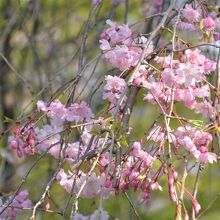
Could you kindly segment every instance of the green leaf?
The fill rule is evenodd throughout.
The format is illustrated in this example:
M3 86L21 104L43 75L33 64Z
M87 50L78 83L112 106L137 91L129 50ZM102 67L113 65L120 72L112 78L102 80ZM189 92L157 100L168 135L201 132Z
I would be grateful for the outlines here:
M200 29L203 30L204 26L203 25L203 20L205 19L202 19L199 24Z
M209 132L216 133L220 133L220 127L216 127L210 130L209 131Z
M194 126L198 128L202 128L204 124L205 123L201 120L190 120L189 122L194 125Z
M127 135L125 134L124 134L117 139L117 140L122 146L129 147L129 146L126 139Z
M14 120L6 116L4 116L4 122L7 123L13 123L14 121Z
M218 8L216 6L212 5L208 5L208 8L213 11L217 13L218 15L219 11Z

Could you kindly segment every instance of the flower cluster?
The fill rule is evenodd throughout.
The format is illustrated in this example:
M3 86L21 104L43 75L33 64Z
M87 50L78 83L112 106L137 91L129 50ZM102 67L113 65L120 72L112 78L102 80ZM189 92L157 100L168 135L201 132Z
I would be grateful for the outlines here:
M100 47L103 52L104 56L105 59L115 67L123 71L127 70L131 67L135 67L138 62L140 58L143 51L139 44L135 43L139 41L138 38L133 38L132 33L129 27L125 24L121 25L117 25L117 24L107 19L106 23L111 27L101 34ZM152 42L145 51L145 56L149 55L153 51L153 47ZM142 36L140 39L141 40L141 44L143 44L147 42L146 38Z
M182 16L183 16L182 20L178 21L178 26L180 29L192 31L197 31L198 33L202 33L204 37L209 39L207 40L212 41L212 37L214 37L214 40L218 40L220 35L216 32L219 21L218 14L216 13L217 9L209 13L207 12L205 13L205 17L201 16L204 14L201 5L197 5L194 7L190 4L186 4L185 7L182 12Z
M146 151L142 150L140 142L134 142L131 148L130 155L123 159L123 163L120 165L119 172L120 173L118 181L114 187L115 192L117 195L120 191L125 192L130 188L134 190L140 189L144 193L140 201L146 201L149 197L151 189L152 190L162 189L160 185L158 184L157 180L158 174L152 171L150 173L149 170L151 169L156 158ZM104 176L109 165L111 169L111 175L106 178L105 188L111 188L114 182L114 172L116 168L113 162L110 163L107 157L103 155L102 159L100 160L101 168L101 172Z
M51 119L51 124L46 124L41 128L36 127L35 130L36 134L36 138L38 142L37 148L39 151L43 151L49 148L49 153L53 156L58 159L60 155L63 157L70 163L83 154L87 146L91 136L89 132L92 128L91 126L86 126L81 135L81 141L71 143L71 142L66 145L60 143L61 137L60 132L62 132L64 128L64 123L65 121L69 122L90 121L94 118L94 115L89 107L86 102L83 101L79 103L75 103L66 108L59 100L55 100L49 104L45 103L42 101L38 101L37 105L39 110L45 112L47 116ZM65 151L61 150L65 148Z
M155 60L162 65L161 73L158 78L154 77L150 77L146 80L142 82L143 86L148 90L148 94L143 98L152 104L156 104L160 103L162 107L166 103L171 102L173 93L175 101L183 101L186 107L191 109L195 109L195 112L201 114L205 117L208 117L212 119L215 117L215 109L212 105L210 98L210 91L209 87L205 82L205 76L216 69L216 63L202 55L200 50L196 49L194 50L186 50L184 54L179 54L179 60L173 60L169 57L157 57Z
M8 140L9 144L10 147L17 152L17 156L20 157L21 157L24 155L29 156L35 154L37 150L35 146L35 141L36 137L33 125L29 125L22 128L16 127L14 131L14 135L13 136L9 136Z
M70 107L66 108L59 100L56 100L50 103L44 103L43 101L39 101L38 100L37 105L39 112L40 110L46 112L47 116L53 120L53 124L55 125L59 125L63 123L64 120L66 120L70 122L77 121L75 122L86 120L84 121L88 121L94 117L94 116L91 110L88 106L86 102L83 101L78 104L78 103L71 104Z
M184 126L186 127L179 127L175 133L176 139L176 147L182 146L189 152L197 159L202 163L212 163L217 161L217 155L208 151L208 147L212 140L212 136L207 132L202 131L194 128L189 125Z
M64 128L65 121L68 122L91 121L94 116L91 110L85 102L71 104L67 109L58 99L50 103L46 103L42 101L38 101L37 106L39 111L44 111L49 119L50 117L50 124L46 124L41 127L39 127L32 125L27 125L22 128L15 128L14 135L9 137L9 146L13 149L17 151L18 157L22 157L22 155L30 156L37 152L39 153L48 149L48 152L56 158L58 159L62 148L64 147L61 143L61 137L60 132L62 132ZM79 148L82 148L82 154L86 148L81 146L79 142L76 142L67 144L64 156L69 163L78 155ZM81 144L86 145L90 137L89 130L92 128L88 126L86 127L88 128L83 130Z
M176 202L177 200L176 191L175 187L174 182L177 181L178 177L178 175L176 171L173 167L171 167L171 171L169 176L168 179L168 183L169 189L170 199L172 202Z
M4 207L8 205L5 211L0 215L0 220L6 220L10 218L15 218L22 210L26 208L30 208L32 205L31 201L28 198L27 200L28 192L27 190L22 190L24 191L19 192L15 197L10 205L7 204L10 203L8 202L12 199L11 195L4 203L1 197L0 202L0 212L3 208Z
M104 87L103 98L103 99L107 99L110 103L110 109L113 109L121 95L126 86L126 84L125 80L119 77L115 76L107 75L105 78L105 79L107 83Z
M77 175L68 171L68 174L65 173L63 169L61 169L57 176L57 179L59 183L66 191L70 193L72 190L73 184L75 181L75 184L73 192L77 193L84 182L85 180L86 182L85 186L83 189L80 195L80 197L85 198L93 198L101 195L101 192L104 199L108 197L111 191L111 188L105 188L104 186L104 192L102 192L102 185L104 184L104 180L101 176L97 176L94 172L87 178L87 174L83 172L79 172Z

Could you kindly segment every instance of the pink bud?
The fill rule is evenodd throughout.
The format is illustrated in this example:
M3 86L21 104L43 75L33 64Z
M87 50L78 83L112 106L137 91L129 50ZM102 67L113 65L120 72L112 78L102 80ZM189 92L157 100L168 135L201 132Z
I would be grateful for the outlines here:
M174 185L170 185L169 187L169 191L172 195L173 194L175 193L175 189Z
M25 155L29 156L30 154L30 149L27 147L23 149L23 150L25 154Z
M173 185L174 181L174 178L172 174L169 178L169 184L172 185Z
M175 181L177 180L178 176L178 174L174 168L170 168L172 169L172 175Z
M172 202L176 202L177 200L176 195L174 193L170 193L170 199Z
M11 148L16 149L18 148L19 144L17 140L12 140L10 143Z
M201 211L201 207L200 204L196 201L198 200L192 199L192 205L194 210L196 214L199 213L200 209Z
M109 36L105 33L101 33L100 38L101 39L107 39L108 37Z
M139 77L134 80L134 84L137 86L140 86L142 82L142 79Z
M24 142L22 145L22 147L23 149L27 147L28 146L27 143Z
M37 152L37 148L33 147L31 149L32 154L38 153Z
M168 170L167 167L165 167L163 168L163 172L166 176L168 174Z
M199 149L199 150L201 153L205 153L209 151L208 150L207 147L203 146L202 145Z
M110 179L107 179L105 185L106 188L110 188L111 184L111 183Z
M29 139L28 143L32 146L35 145L35 140L33 139Z
M13 217L16 217L16 211L13 209L12 209L10 214L12 218Z
M45 211L48 211L50 208L50 203L48 201L45 206Z
M143 194L143 198L144 200L148 200L150 197L150 191L145 191Z
M100 162L101 166L105 167L108 163L108 160L103 156L100 157Z
M31 139L35 138L35 132L32 130L29 135L29 138L33 138Z
M20 159L23 155L22 152L19 148L17 151L17 155Z
M186 210L184 210L184 220L189 220L189 218L188 214Z
M20 130L17 126L14 131L14 134L17 135L20 133Z
M161 189L160 184L159 186L158 182L154 182L150 184L150 188L153 190Z
M120 181L119 184L119 188L123 191L125 192L128 188L128 184L123 181Z
M162 108L165 113L167 110L167 106L166 105L162 105ZM163 98L162 97L162 99L163 99Z

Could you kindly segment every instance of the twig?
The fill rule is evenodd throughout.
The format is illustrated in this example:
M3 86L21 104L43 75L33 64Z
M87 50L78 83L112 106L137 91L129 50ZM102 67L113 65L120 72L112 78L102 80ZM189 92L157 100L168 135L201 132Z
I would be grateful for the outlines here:
M126 197L130 204L130 205L132 208L136 216L139 220L141 220L141 218L134 206L134 205L131 201L126 191L125 193L124 193Z

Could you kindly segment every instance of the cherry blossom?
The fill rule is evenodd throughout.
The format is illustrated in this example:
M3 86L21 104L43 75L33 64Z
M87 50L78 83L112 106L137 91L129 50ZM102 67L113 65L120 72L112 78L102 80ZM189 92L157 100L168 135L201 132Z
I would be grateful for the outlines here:
M86 179L87 180L84 188L83 189L81 195L80 193L80 197L85 198L93 198L99 196L100 194L101 196L103 180L102 177L98 176L93 172L87 179L87 177L86 173L81 172L78 176L68 171L68 174L65 173L63 169L61 169L57 176L57 179L59 183L66 191L70 193L71 192L74 181L75 178L76 180L76 184L74 188L74 192L77 192L80 188ZM107 198L108 197L110 192L111 192L111 188L104 188L104 192L102 194L105 197L103 198Z
M105 79L107 82L107 83L104 87L103 99L108 99L110 102L115 103L116 100L120 98L120 95L125 87L126 87L126 83L125 80L119 77L115 76L114 76L109 75L105 77Z
M209 16L204 19L203 20L203 25L205 30L211 32L215 30L216 26L216 24L214 20Z
M142 54L142 49L134 42L139 42L139 38L132 38L132 33L128 25L118 25L110 20L107 20L106 23L111 26L106 31L101 34L100 45L101 43L100 47L103 51L103 55L105 59L115 67L123 71L135 66L138 62ZM151 42L145 52L146 57L149 54L153 51L153 46ZM140 39L142 44L146 43L147 40L143 35Z
M192 22L198 22L201 17L200 11L193 8L192 8L191 4L186 4L184 9L183 10L183 16L188 20Z
M10 218L14 218L17 217L18 214L22 212L22 209L29 208L32 206L32 202L28 199L27 198L28 194L29 194L27 190L22 190L24 191L21 191L16 195L11 204L9 208L8 206L5 211L0 215L0 219L2 220L6 220ZM3 208L3 206L7 206L8 203L12 197L10 195L4 203L2 199L0 199L0 212Z
M67 108L66 116L66 120L72 122L72 121L76 121L76 122L85 120L86 121L90 121L93 117L94 119L94 115L91 110L88 106L86 102L82 101L79 105L78 103L71 104L71 106Z

